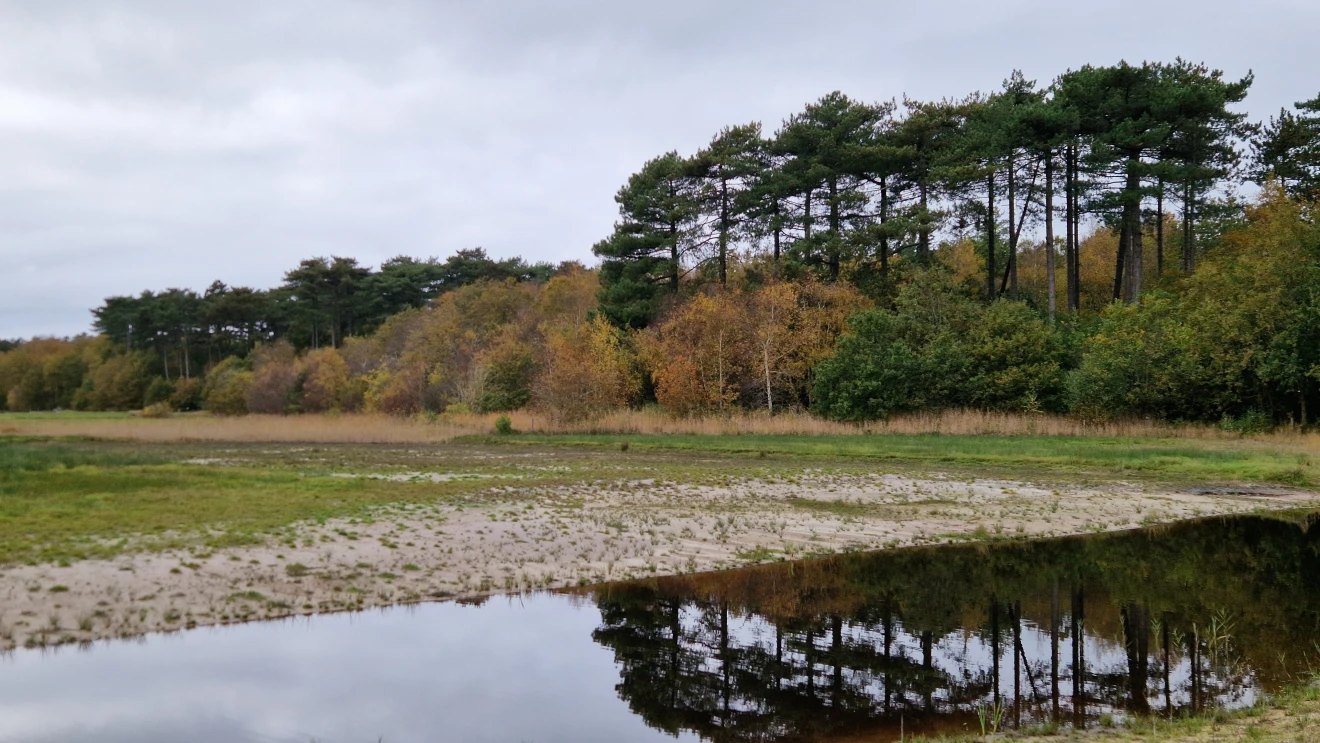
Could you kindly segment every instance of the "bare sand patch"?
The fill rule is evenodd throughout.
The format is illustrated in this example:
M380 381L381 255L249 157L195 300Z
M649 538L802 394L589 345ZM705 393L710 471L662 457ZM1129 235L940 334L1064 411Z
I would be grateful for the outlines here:
M1062 535L1115 530L1212 515L1320 505L1320 493L1280 488L1210 488L1177 490L1133 484L1063 487L994 479L842 473L808 469L788 475L755 479L729 478L711 485L635 480L535 487L514 481L493 481L485 495L467 502L380 508L367 518L297 524L263 545L214 551L180 551L124 555L112 560L88 560L67 565L11 566L0 572L0 648L86 641L197 626L434 599L474 597L495 592L564 587L602 581L713 570L778 559L945 542ZM426 478L427 472L408 472L406 478Z

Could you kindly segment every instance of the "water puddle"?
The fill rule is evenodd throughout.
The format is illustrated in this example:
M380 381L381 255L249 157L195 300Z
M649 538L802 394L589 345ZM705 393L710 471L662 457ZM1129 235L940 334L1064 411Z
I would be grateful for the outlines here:
M1088 725L1135 715L1166 715L1248 704L1320 664L1320 536L1311 518L1237 517L1120 534L1032 542L911 549L465 603L450 602L210 629L49 650L20 650L0 659L0 741L538 741L887 741L915 733L978 733L985 726Z

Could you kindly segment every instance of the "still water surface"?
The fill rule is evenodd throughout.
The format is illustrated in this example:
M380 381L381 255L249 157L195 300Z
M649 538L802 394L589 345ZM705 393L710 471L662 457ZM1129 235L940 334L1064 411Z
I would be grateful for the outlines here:
M1218 519L1140 532L1032 542L923 548L619 584L579 591L496 598L479 605L444 603L208 629L48 651L21 650L0 659L0 741L631 741L674 740L759 741L897 740L900 732L980 732L978 710L1010 727L1045 723L1092 724L1103 718L1244 705L1320 663L1320 536L1314 517Z

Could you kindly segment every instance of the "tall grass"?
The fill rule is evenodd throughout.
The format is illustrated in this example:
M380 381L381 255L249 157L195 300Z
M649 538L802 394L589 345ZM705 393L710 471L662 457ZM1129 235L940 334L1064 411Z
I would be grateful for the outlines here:
M73 413L35 417L0 414L0 435L37 436L71 436L160 442L197 441L342 443L440 443L460 436L494 433L497 418L506 414L516 432L545 434L701 435L706 436L764 435L819 436L940 434L958 436L1019 436L1229 440L1243 437L1205 424L1172 424L1146 420L1092 422L1060 416L957 410L910 414L883 421L856 424L827 420L804 413L768 414L755 412L676 418L656 409L619 410L591 420L565 423L529 410L505 414L440 416L432 420L400 418L371 414L216 417L204 414L178 415L162 419L135 417L103 418ZM1320 436L1284 428L1276 433L1247 437L1252 440L1320 451Z
M1233 436L1214 426L1187 424L1168 424L1145 420L1089 422L1067 417L1041 414L1033 415L972 410L954 410L914 413L885 420L858 424L826 420L809 414L792 412L771 416L759 411L686 418L677 418L655 409L614 411L596 419L574 423L561 423L531 412L520 412L511 416L515 429L534 433L714 435L842 435L915 434L1042 436L1075 436L1121 438L1228 438Z
M230 417L188 414L164 418L83 418L75 414L34 419L12 419L0 414L0 435L26 436L81 437L157 442L209 441L222 442L319 443L440 443L460 436L493 431L493 424L474 417L460 421L441 419L434 422L377 415L253 415Z

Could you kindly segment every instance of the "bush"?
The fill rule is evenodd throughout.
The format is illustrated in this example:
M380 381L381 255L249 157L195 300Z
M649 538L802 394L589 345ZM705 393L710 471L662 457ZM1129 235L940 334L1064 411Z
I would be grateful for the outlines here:
M365 394L365 404L368 410L402 416L415 415L423 409L427 387L424 369L415 365L409 365L393 371L383 368L376 370L368 376Z
M162 377L153 377L144 394L144 405L148 406L167 401L173 394L176 388L176 385Z
M297 411L296 391L300 380L300 369L294 349L287 341L278 341L272 344L258 347L253 354L253 370L251 383L247 391L246 402L248 411L253 413L280 414Z
M908 342L902 320L891 311L877 309L858 313L850 322L850 333L839 338L835 354L817 367L812 407L823 416L843 420L867 420L885 418L895 413L920 408L928 403L926 396L929 369L921 353Z
M248 369L245 361L236 357L229 357L215 366L207 376L203 394L206 409L219 415L242 415L248 413L247 398L248 390L252 383L252 372Z
M1233 417L1225 414L1219 423L1219 427L1226 431L1247 435L1268 433L1275 429L1274 422L1264 411L1252 410L1239 417Z
M849 332L838 339L834 355L817 365L812 407L826 417L844 420L870 420L912 410L963 407L1017 411L1061 407L1063 345L1055 328L1023 302L1004 300L985 305L968 298L948 276L934 271L918 276L901 290L893 309L873 309L853 315Z
M351 382L348 364L334 348L311 351L304 359L305 374L303 379L301 403L302 409L309 412L320 412L354 410L357 406L357 397L353 394L356 388Z
M168 418L173 412L169 403L164 401L160 401L155 403L150 404L143 408L140 414L143 418L159 419Z
M514 433L511 421L508 416L502 415L495 420L495 430L498 435L510 435Z
M1099 419L1127 416L1151 416L1168 419L1198 417L1204 407L1196 392L1203 371L1189 352L1190 334L1180 319L1177 304L1169 297L1149 296L1139 305L1112 304L1102 312L1101 321L1095 332L1083 344L1080 366L1067 376L1067 396L1070 409L1086 418Z
M148 358L145 353L136 352L108 358L92 371L90 389L86 394L86 406L95 410L135 410L144 406L145 394L152 380Z
M169 403L174 410L187 411L200 410L204 403L204 392L205 384L203 378L192 378L177 381L173 392L169 398Z

